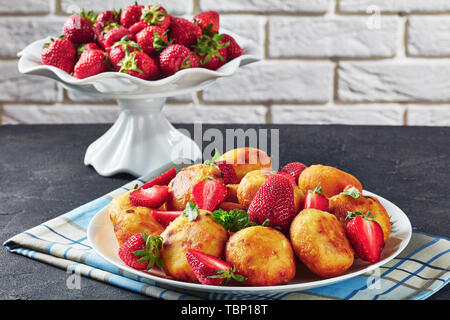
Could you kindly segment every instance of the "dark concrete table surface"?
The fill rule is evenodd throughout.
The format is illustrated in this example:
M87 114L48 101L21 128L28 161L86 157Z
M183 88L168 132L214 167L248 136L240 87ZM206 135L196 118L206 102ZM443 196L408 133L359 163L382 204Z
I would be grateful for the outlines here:
M213 127L220 130L240 128L279 129L279 153L281 166L288 162L299 161L309 164L320 163L335 166L352 173L361 180L365 189L376 193L394 202L407 214L415 230L450 238L450 128L333 126L257 125L203 125L204 130ZM110 125L20 125L16 126L0 126L0 239L2 243L12 236L71 210L119 187L135 177L124 174L108 177L99 176L92 167L84 167L83 160L86 147L108 129ZM64 270L9 252L3 247L0 251L0 299L150 299L144 296L87 278L81 278L80 289L68 289L66 282L69 275ZM430 299L450 299L450 285L433 295ZM192 131L192 125L180 125L176 127L186 128Z

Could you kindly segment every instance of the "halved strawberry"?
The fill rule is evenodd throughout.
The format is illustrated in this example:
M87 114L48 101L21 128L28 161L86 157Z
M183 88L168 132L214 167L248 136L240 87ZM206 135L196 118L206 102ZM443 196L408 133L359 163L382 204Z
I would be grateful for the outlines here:
M152 212L152 216L159 222L164 226L168 225L174 220L178 217L183 214L183 211L169 211L157 210L153 210Z
M237 184L239 183L239 179L238 179L235 171L233 165L228 163L224 161L218 161L213 164L216 164L222 173L225 185L230 184Z
M222 285L227 283L231 279L241 282L246 280L246 278L236 272L236 267L214 256L192 249L188 249L186 252L186 258L198 280L203 284L208 285Z
M304 209L312 208L324 211L327 211L329 208L329 201L327 197L322 194L322 191L320 183L319 183L317 187L313 190L309 190L306 196L305 195L304 205Z
M156 185L152 187L145 189L140 188L130 193L129 196L130 201L133 206L142 206L152 208L158 208L167 200L168 196L168 186L163 186Z
M156 185L168 185L172 179L177 175L175 167L170 169L159 176L148 182L144 184L139 188L143 189L146 189Z
M224 201L227 195L227 190L226 186L222 183L215 180L204 180L193 186L192 193L194 203L198 205L199 209L205 209L203 210L213 211L220 203Z
M346 232L349 240L356 254L360 259L374 263L380 261L382 251L384 244L384 238L382 228L371 216L371 212L369 211L365 214L357 212L349 212L346 218L351 219L346 225Z
M152 237L145 232L141 233L138 233L130 237L119 249L118 254L121 260L127 265L135 269L142 270L151 269L155 264L162 269L164 268L164 264L160 257L160 252L162 245L162 238L159 236Z
M291 181L283 175L276 174L265 180L265 181L259 189L249 206L248 211L247 211L250 217L250 220L260 224L268 225L272 227L279 227L283 231L287 231L296 214L295 208L293 187Z
M278 171L276 174L284 176L291 182L293 186L297 186L297 185L296 181L292 175L286 172L282 171Z
M295 181L298 182L298 177L300 176L301 172L307 168L307 166L302 163L298 162L293 162L285 165L280 171L286 172L290 174L294 177Z

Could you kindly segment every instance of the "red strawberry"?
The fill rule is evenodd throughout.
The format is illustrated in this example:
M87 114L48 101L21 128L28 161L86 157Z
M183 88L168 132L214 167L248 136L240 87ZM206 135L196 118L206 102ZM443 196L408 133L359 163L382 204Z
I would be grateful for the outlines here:
M219 168L222 173L225 185L230 184L237 184L239 183L239 179L237 177L236 173L232 164L227 163L224 161L218 161L214 163L219 167Z
M227 190L226 186L222 183L215 180L204 180L193 186L192 193L194 203L198 205L199 209L205 209L203 210L213 211L220 203L224 201L227 195Z
M128 28L130 27L141 19L142 13L144 6L142 5L130 5L122 11L120 18L120 22L123 27Z
M168 185L172 179L176 176L176 170L175 168L171 168L171 169L161 175L150 181L142 185L140 188L145 189L149 188L155 185Z
M212 36L204 35L200 38L195 46L195 54L198 56L199 60L200 67L206 68L212 70L216 70L225 64L227 60L227 47L229 43L223 41L223 35L216 34Z
M307 166L299 162L293 162L285 165L280 171L286 172L290 174L294 177L295 181L298 182L298 178L303 170L307 168Z
M145 28L149 26L150 26L146 21L140 20L142 21L137 22L130 27L129 30L131 33L135 35L141 31Z
M365 215L358 212L352 212L348 214L347 218L351 219L346 226L346 233L351 244L356 254L360 259L374 263L380 261L382 251L384 244L384 238L382 229L380 225L370 217L371 213L369 210Z
M183 214L183 211L169 211L157 210L153 210L152 212L152 216L160 223L164 226L168 225L174 220L182 214Z
M146 233L137 233L129 238L118 250L118 254L121 260L127 265L135 269L142 270L147 270L152 268L155 264L163 270L164 265L160 255L163 239L159 236L152 237Z
M109 58L112 64L115 69L115 71L119 71L120 69L119 63L124 59L127 49L130 53L135 51L136 50L142 51L141 50L141 48L136 42L128 40L126 35L124 38L119 41L115 42L115 43L109 50Z
M119 23L120 21L120 17L122 12L122 8L118 11L114 9L113 10L109 10L103 11L102 12L98 14L96 21L98 23L112 22Z
M182 69L194 68L198 67L198 60L196 56L186 47L178 44L174 44L166 47L161 53L159 59L161 70L164 76L169 76L173 74Z
M77 52L79 56L80 55L86 50L101 50L101 49L96 43L92 42L81 45L77 48Z
M323 195L320 183L319 183L317 187L313 190L309 190L304 200L304 209L312 208L324 211L327 211L329 208L329 201L326 196Z
M157 62L150 57L146 54L142 52L135 50L131 52L127 50L124 58L120 61L118 65L120 66L119 72L123 72L135 77L146 80L156 80L160 78L160 70Z
M100 50L85 50L81 55L79 59L74 68L73 76L77 78L81 79L101 73L109 70L108 60L104 51Z
M193 271L200 283L207 285L222 285L226 283L231 279L234 279L240 282L245 281L246 278L236 273L236 267L231 266L230 264L214 256L192 249L188 249L186 252L186 258Z
M290 180L284 176L276 174L266 179L256 194L249 206L248 213L251 221L261 224L267 223L269 219L269 226L275 227L279 227L282 231L286 231L296 214L295 209L293 188Z
M75 44L81 44L91 42L93 42L95 38L95 34L94 32L93 25L95 18L93 11L90 11L86 13L83 9L79 15L73 15L68 18L64 23L62 33L67 36L65 38Z
M293 176L286 172L282 171L278 171L276 174L285 176L290 181L293 186L297 186L297 184L294 178L293 177Z
M130 203L134 206L142 206L150 208L158 208L167 200L169 191L167 186L159 186L157 185L150 188L144 189L139 189L135 190L129 194Z
M242 49L233 37L227 34L224 34L223 40L226 44L227 41L229 44L227 48L227 60L230 61L242 55L243 52Z
M138 33L136 35L136 41L141 47L143 51L151 56L156 56L168 45L172 43L168 41L167 33L164 30L157 26L148 26Z
M45 43L41 56L42 61L44 64L54 66L70 74L73 69L77 55L77 51L73 44L69 40L65 39L65 36L62 36L56 40L52 38L50 43Z
M220 19L219 15L217 11L206 11L196 15L193 19L194 23L197 24L202 30L204 34L205 32L209 33L214 32L218 32L220 27Z
M96 42L104 49L105 49L105 37L108 33L110 31L113 29L117 28L121 28L123 27L119 24L115 22L110 22L106 21L108 22L98 23L96 22L93 26L93 30L94 28Z
M362 195L360 191L353 185L350 184L346 186L340 194L344 194L353 197L354 199L358 199Z
M126 35L128 40L134 40L134 35L126 28L120 27L118 28L113 28L109 31L107 33L104 37L103 44L106 50L108 51L116 42L122 40Z
M169 39L173 41L174 44L179 44L188 47L188 48L196 44L198 39L202 36L202 31L198 26L186 19L178 17L173 17L171 18Z
M142 9L142 14L140 20L148 23L148 25L156 26L160 27L163 31L167 30L170 24L171 18L171 17L164 8L164 7L158 4L154 4L156 5L146 6Z

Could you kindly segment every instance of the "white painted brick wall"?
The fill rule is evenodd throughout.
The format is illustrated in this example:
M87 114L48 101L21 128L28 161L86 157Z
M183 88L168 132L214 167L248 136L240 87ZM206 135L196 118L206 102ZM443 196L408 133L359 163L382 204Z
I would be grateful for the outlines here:
M219 10L223 28L254 40L260 47L266 60L245 67L231 77L222 79L198 94L169 98L163 111L170 121L181 123L199 121L214 123L288 123L313 124L402 125L450 126L450 0L162 0L156 1L138 1L143 4L159 2L173 14L189 17L200 11ZM0 0L0 68L2 76L0 83L0 123L66 123L111 122L117 118L118 108L113 101L81 96L67 91L50 79L20 75L17 69L17 52L33 41L48 35L59 36L64 21L69 14L84 8L98 11L108 8L121 8L135 0Z
M393 60L391 61L381 61L347 62L340 63L338 71L338 97L340 101L355 102L397 101L404 102L422 101L443 102L450 101L450 61L431 61L415 60L411 61L407 60L397 61Z
M9 0L0 0L0 13L6 13L10 14L17 13L29 14L42 13L49 13L51 10L51 2L47 0L24 0L14 1L14 4L12 5L13 1Z
M49 17L45 16L31 17L16 17L9 16L0 18L0 43L2 44L0 47L0 57L17 57L17 53L32 42L48 36L59 36L62 31L62 26L65 20L65 17Z
M202 11L211 10L216 10L222 12L232 12L249 11L259 13L259 12L266 13L274 12L303 13L322 13L327 11L333 1L329 0L257 0L228 0L224 1L210 0L200 0L200 8Z
M219 79L215 84L203 91L203 99L209 102L213 101L228 102L284 102L288 101L303 102L326 102L331 99L333 83L333 64L328 61L316 61L306 62L302 61L272 60L267 60L246 66L232 77ZM298 77L301 73L302 77Z
M359 58L372 57L390 57L395 56L397 40L396 39L399 22L396 17L382 17L379 29L371 29L367 27L369 22L367 17L344 17L332 18L316 17L312 18L275 16L269 19L269 57L355 57Z
M0 101L7 102L21 102L25 101L30 102L58 102L63 100L62 88L54 81L50 79L36 76L27 76L19 73L17 67L17 63L14 59L10 61L0 61L1 78L0 81Z
M437 57L442 56L450 56L450 17L434 16L417 16L408 18L408 28L407 33L408 39L408 54L412 56L433 56Z
M447 0L339 0L339 9L343 12L358 12L356 13L366 12L368 7L374 8L378 7L382 12L407 13L415 13L446 12L450 12L450 2Z
M333 124L366 125L402 125L405 109L403 106L394 104L385 104L381 105L356 105L310 106L280 105L275 105L271 107L271 122L280 124L284 123L307 124L313 123L318 124Z
M126 7L126 6L134 3L134 1L126 0L100 0L96 1L88 0L61 0L61 8L62 12L71 14L69 13L79 12L83 7L87 10L93 10L97 12L104 10L108 10L113 8L117 8L117 9ZM193 2L184 0L159 0L157 1L152 1L148 2L148 4L155 3L159 3L167 10L171 13L177 15L181 15L192 12ZM138 1L139 4L147 4L146 1Z

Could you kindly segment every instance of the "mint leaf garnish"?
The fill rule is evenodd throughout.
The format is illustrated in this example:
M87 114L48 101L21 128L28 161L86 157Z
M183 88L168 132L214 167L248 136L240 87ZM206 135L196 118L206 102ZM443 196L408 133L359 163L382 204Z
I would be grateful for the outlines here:
M192 202L188 202L185 209L184 208L183 214L187 219L189 221L193 221L197 219L198 215L198 209L199 211L198 205Z

